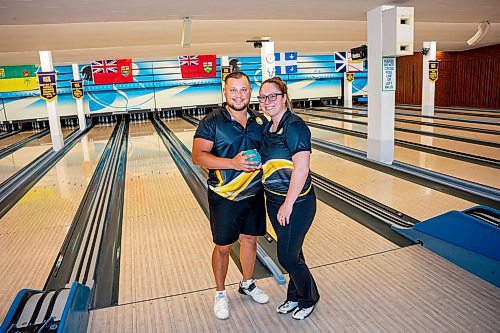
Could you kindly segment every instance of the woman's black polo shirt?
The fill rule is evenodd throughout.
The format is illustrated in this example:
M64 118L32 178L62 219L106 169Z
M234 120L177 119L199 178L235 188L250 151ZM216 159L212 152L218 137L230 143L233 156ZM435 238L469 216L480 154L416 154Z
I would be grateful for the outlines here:
M272 201L281 202L285 200L288 190L294 165L293 164L292 156L301 151L311 151L311 132L303 120L299 117L288 110L285 113L279 123L276 132L270 132L272 121L265 126L264 132L264 136L260 152L262 159L264 174L262 179L267 198ZM312 183L310 172L303 187L297 199L297 203L311 192Z
M247 123L245 128L231 117L230 113L223 107L213 111L201 120L195 133L194 138L201 138L210 141L214 143L211 153L217 157L228 158L234 158L239 152L251 149L255 149L259 150L262 142L264 127L268 122L266 118L247 108ZM257 170L253 172L246 172L229 169L219 170L211 170L209 172L208 184L210 189L221 196L230 200L239 201L252 196L262 190L261 178L262 174L262 170Z

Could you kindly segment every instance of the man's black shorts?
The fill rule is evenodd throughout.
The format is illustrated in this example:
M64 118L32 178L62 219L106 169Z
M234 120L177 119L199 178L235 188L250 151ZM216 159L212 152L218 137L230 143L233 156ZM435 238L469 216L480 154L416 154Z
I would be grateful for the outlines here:
M210 220L213 239L214 243L218 245L229 245L238 240L240 234L258 236L266 235L266 216L264 196L263 191L259 191L256 195L247 199L236 201L229 200L220 196L209 189L208 192L208 199L210 210Z

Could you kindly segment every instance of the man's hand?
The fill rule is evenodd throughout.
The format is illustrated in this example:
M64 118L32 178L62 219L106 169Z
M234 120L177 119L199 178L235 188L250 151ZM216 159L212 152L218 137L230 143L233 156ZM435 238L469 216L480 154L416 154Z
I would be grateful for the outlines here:
M257 165L256 166L256 162L250 162L246 160L254 156L255 155L251 154L243 156L244 151L242 151L236 155L231 161L233 166L233 169L236 170L247 172L252 172L261 168L261 164Z

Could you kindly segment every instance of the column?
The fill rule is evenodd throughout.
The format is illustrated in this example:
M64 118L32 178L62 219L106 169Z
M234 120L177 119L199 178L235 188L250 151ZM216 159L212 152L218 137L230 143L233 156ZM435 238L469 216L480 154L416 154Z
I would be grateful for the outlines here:
M343 90L344 100L344 107L351 108L352 108L352 80L351 82L347 80L347 77L348 73L346 72L344 72ZM352 75L354 75L353 72Z
M367 150L367 157L374 160L389 164L391 164L394 158L394 121L395 95L394 91L382 91L382 57L383 51L382 12L395 6L381 6L367 12L368 45L368 127Z
M423 65L422 88L422 115L433 116L434 114L435 92L435 82L429 79L429 60L436 60L436 41L430 42L423 42L423 48L428 50L427 54L423 54Z
M60 119L57 113L57 99L46 102L48 114L49 122L49 126L51 135L53 150L58 151L64 147L64 142L62 133L61 128ZM53 71L53 67L52 60L51 51L39 51L42 72L48 72Z
M86 124L84 111L83 106L83 98L81 99L75 99L77 107L77 111L79 122L79 126L81 131L85 130L86 128ZM80 80L80 75L79 68L78 64L72 64L73 78L73 80Z
M275 71L274 42L269 41L262 43L261 53L262 75L262 82L266 80L275 76Z

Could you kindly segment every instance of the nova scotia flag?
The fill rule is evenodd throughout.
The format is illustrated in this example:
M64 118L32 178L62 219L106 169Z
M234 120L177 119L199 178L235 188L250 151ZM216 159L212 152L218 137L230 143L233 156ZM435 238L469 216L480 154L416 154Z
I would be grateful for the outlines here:
M297 73L297 52L287 52L283 53L275 53L275 67L276 75L287 74L292 74Z

